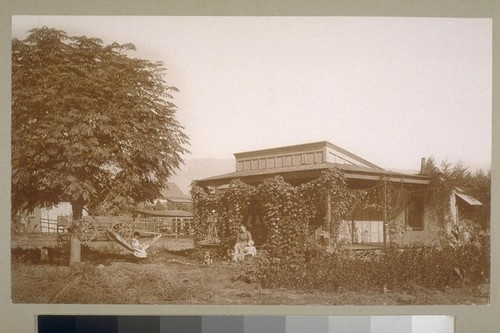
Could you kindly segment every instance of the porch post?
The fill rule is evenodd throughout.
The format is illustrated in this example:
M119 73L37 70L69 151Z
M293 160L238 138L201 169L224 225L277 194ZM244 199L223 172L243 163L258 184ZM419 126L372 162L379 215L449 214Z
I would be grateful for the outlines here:
M331 197L329 192L327 192L326 199L326 208L327 206L326 213L326 228L331 237L333 236L332 234L331 207Z
M354 217L353 215L351 222L351 243L354 244L355 242L355 224Z

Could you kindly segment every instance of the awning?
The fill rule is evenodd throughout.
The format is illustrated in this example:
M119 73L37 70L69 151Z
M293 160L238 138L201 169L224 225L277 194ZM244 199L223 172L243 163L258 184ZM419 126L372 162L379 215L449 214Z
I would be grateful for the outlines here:
M482 203L476 199L468 195L461 193L455 193L455 194L467 203L472 206L477 206L482 205Z

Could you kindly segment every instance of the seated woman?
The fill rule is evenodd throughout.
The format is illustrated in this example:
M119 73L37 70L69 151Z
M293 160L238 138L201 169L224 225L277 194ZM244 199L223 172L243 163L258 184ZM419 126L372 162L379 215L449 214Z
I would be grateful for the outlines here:
M250 246L250 242L252 242L252 237L250 232L246 230L246 228L243 224L241 225L240 226L240 230L237 235L236 243L234 246L234 252L232 260L235 261L240 261L244 260L245 252L245 247Z

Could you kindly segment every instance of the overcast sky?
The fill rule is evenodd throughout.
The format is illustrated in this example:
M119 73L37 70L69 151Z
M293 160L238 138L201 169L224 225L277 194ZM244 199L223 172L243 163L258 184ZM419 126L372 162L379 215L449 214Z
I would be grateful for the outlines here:
M69 35L84 35L103 39L104 43L134 43L138 49L131 56L164 62L168 69L167 82L180 89L173 102L178 106L177 116L191 140L189 159L206 157L231 158L237 152L328 140L382 167L405 170L419 168L421 157L433 156L437 161L461 162L473 168L489 169L491 164L492 66L492 19L337 17L199 17L13 16L13 37L24 38L30 28L46 26L66 31Z

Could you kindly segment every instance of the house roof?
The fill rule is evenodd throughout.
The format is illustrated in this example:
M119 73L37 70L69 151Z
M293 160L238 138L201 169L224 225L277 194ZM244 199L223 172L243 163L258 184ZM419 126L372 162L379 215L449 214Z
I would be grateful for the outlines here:
M161 191L161 194L164 199L174 202L183 203L191 203L192 201L190 197L182 192L176 183L170 182L168 182L166 188Z
M428 185L430 181L428 176L405 174L386 170L344 149L325 141L311 143L252 151L233 154L237 161L255 161L255 167L245 167L241 165L233 172L206 178L197 181L199 186L213 186L217 187L228 184L235 178L251 185L257 184L272 176L281 175L287 182L297 183L306 182L318 178L323 171L335 168L342 170L347 181L354 186L362 186L367 182L379 181L382 176L386 177L389 181L401 182L408 184ZM278 166L277 162L261 167L259 162L267 159L282 158L278 156L297 156L299 163L289 162L286 167L283 162ZM316 158L319 153L320 158ZM305 157L309 155L309 160Z

